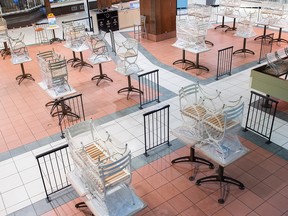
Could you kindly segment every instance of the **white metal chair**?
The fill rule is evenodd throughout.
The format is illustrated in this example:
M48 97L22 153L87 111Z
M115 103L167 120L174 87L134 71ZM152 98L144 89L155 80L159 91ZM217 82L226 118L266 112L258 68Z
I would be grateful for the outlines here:
M120 44L116 41L116 44L118 47L116 52L118 57L120 58L120 61L117 66L117 71L120 71L125 74L131 74L139 72L141 70L136 62L138 57L138 41L134 39L130 38L128 38L128 39Z
M35 34L35 40L36 44L48 43L49 41L46 29L48 27L48 23L35 23L37 24L33 24L33 26Z
M281 54L281 51L277 52L274 52L266 54L267 65L265 69L265 72L275 76L279 77L283 75L285 75L285 80L287 77L287 70L288 62L283 60L281 56L284 55L285 51L284 49Z
M208 176L197 180L195 184L200 185L206 182L220 182L220 187L222 195L218 200L219 203L223 204L227 195L225 190L222 186L223 183L227 183L232 184L238 186L242 191L245 187L244 184L237 180L231 177L224 175L224 167L225 167L242 157L248 152L248 149L242 145L238 138L237 133L241 128L242 118L244 107L244 102L242 102L235 106L225 109L221 112L212 113L208 113L203 119L203 124L207 134L208 138L204 139L197 147L196 145L196 150L200 152L210 159L218 163L219 164L218 173L215 175Z
M4 47L0 50L1 56L2 56L4 60L6 56L11 54L7 44L8 40L7 25L6 20L4 18L0 17L0 43L2 43Z
M138 38L136 39L139 41L140 41L140 37L148 39L148 36L146 26L146 16L144 15L140 15L140 20L136 23L135 23L133 27L134 33L134 39Z
M26 61L26 60L30 59L29 55L28 50L25 43L23 42L24 36L25 35L21 32L17 38L13 38L9 36L8 35L8 40L10 45L11 53L12 58L15 63L20 62Z
M180 111L185 124L189 126L191 134L194 134L195 140L199 141L203 139L204 134L203 133L202 120L205 115L210 112L215 112L217 109L222 108L222 104L218 104L222 101L218 100L220 96L220 92L216 91L215 95L210 95L206 92L200 87L199 83L197 83L182 87L179 91L179 95Z
M66 59L64 57L64 59L57 61L48 64L49 70L51 74L51 81L52 87L56 95L57 95L60 93L66 92L67 91L71 91L71 89L68 83L68 75Z
M128 189L131 182L131 153L127 148L127 144L123 149L115 145L108 132L104 132L104 136L99 131L91 122L85 121L66 129L65 135L68 141L71 156L76 166L78 172L82 180L86 185L90 193L96 198L103 200L105 200L108 194L114 193L115 187L120 187ZM133 196L131 193L131 200L134 204Z
M237 29L235 36L243 37L247 38L252 37L254 37L256 34L254 30L254 26L257 20L257 12L256 14L254 10L249 10L244 8L241 12L239 17Z
M89 58L92 63L94 64L103 62L108 61L109 57L109 55L108 48L105 39L106 32L100 31L99 34L95 35L94 34L89 36L89 47L91 51L91 57Z

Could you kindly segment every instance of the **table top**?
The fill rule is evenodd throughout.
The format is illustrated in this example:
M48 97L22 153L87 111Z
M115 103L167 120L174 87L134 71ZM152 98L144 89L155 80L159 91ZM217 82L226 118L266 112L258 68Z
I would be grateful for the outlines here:
M254 32L253 32L249 34L242 34L236 31L237 32L233 35L235 36L245 38L251 38L256 36L258 35Z
M89 46L85 43L84 42L81 46L77 47L71 47L66 43L64 46L67 48L71 49L73 52L80 52L84 51L89 50Z
M51 88L49 89L46 84L47 83L41 82L37 84L51 97L51 98L55 100L56 99L70 95L76 93L76 91L77 90L73 89L69 84L71 91L66 91L62 93L60 93L56 95L55 91ZM67 85L66 89L69 89Z
M48 27L45 29L50 30L59 29L60 28L59 25L52 25Z
M211 48L205 47L200 47L202 48L194 47L186 47L185 50L186 51L196 54L197 54L209 51L210 49Z
M12 56L11 60L12 64L22 64L23 63L32 61L32 59L28 56L24 56L14 57Z
M109 56L105 56L97 57L97 55L92 55L89 59L90 62L95 65L103 63L110 62L112 60Z

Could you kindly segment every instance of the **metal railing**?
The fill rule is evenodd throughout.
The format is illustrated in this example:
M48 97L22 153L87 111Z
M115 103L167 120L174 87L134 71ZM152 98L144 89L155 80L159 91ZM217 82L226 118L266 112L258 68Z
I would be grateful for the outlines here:
M246 125L244 131L245 131L249 130L262 136L267 139L268 139L267 143L270 143L272 132L273 127L276 113L278 101L277 101L273 99L268 96L262 95L256 92L252 91L251 92L250 99L247 117L246 121Z
M65 98L62 98L55 100L54 105L53 103L54 111L56 106L56 112L52 113L52 117L58 116L58 123L60 127L62 136L64 139L64 129L80 122L85 121L85 116L83 102L82 98L82 94L79 94Z
M218 52L217 69L216 80L218 80L220 76L229 75L230 77L231 73L232 63L233 50L233 46L228 47L220 50L218 50Z
M69 156L68 149L68 144L64 145L56 148L36 156L36 158L40 172L47 200L50 202L51 201L50 196L70 186L70 184L67 179L66 176L67 173L72 171L73 166L72 161Z
M144 118L144 132L145 152L145 156L149 156L147 152L150 150L155 148L161 145L166 144L170 147L169 140L169 111L170 105L167 105L163 107L143 114Z
M260 65L261 61L266 60L266 56L267 54L272 52L272 47L273 43L272 42L274 38L274 33L270 33L272 34L267 34L267 35L262 37L261 42L260 52L258 64L259 63Z
M144 94L139 94L140 98L140 106L141 110L143 108L142 106L149 103L156 101L159 103L160 102L159 97L159 69L138 75L139 88L143 93Z

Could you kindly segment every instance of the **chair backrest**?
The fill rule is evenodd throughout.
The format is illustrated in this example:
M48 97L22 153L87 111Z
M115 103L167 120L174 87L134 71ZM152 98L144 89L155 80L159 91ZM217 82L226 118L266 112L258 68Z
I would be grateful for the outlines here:
M123 46L128 50L126 51L132 54L133 55L134 53L134 56L138 55L138 42L137 40L132 38L128 38L127 40L123 42Z
M49 69L51 73L52 81L53 83L53 80L61 78L59 79L61 79L68 76L67 68L67 64L66 59L65 59L58 61L49 63Z
M21 32L19 36L17 38L13 38L9 36L8 35L8 39L11 51L12 58L16 61L21 62L22 60L26 60L29 59L29 55L28 50L25 43L23 42L24 36L25 35ZM16 60L17 59L19 60Z
M193 84L180 88L178 96L179 94L180 109L183 108L188 105L193 104L197 104L198 102L198 96L199 88L198 84Z
M241 103L235 106L220 112L211 113L208 115L204 117L203 122L204 127L209 139L216 143L220 142L224 139L226 135L231 135L235 133L234 131L238 131L241 127L242 120L244 107L244 102L241 102Z
M270 73L272 72L274 75L279 76L282 72L281 67L281 63L282 65L283 61L282 59L277 57L278 56L276 52L266 53L267 67L268 67L272 69L272 71L270 71Z
M141 26L147 25L146 24L146 16L144 15L140 15L140 20Z
M106 163L101 163L99 166L99 171L100 177L102 181L104 192L104 196L105 196L108 190L120 184L124 184L129 185L131 181L131 152L127 151L124 155L116 154L109 157L105 159ZM119 157L115 159L115 157Z

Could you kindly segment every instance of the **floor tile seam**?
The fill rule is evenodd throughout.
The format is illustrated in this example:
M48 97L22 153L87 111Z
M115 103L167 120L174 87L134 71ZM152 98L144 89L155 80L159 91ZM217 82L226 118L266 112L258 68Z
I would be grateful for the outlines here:
M159 159L160 159L166 156L167 154L169 154L168 152L166 155L160 155L160 158ZM156 160L153 160L153 161L148 162L147 164L153 163L152 162ZM138 156L136 158L138 157L140 158L141 157L141 155ZM263 181L263 180L261 182L263 182L263 184L265 184L266 185ZM33 205L32 201L30 200L32 204ZM142 167L146 165L143 165ZM140 168L138 168L139 170L141 167ZM175 151L174 149L173 151ZM21 211L21 209L19 211ZM177 140L177 139L174 139ZM72 199L70 200L71 201ZM181 193L183 193L181 192ZM34 208L34 206L33 207ZM157 159L156 159L157 160ZM137 170L136 170L137 171ZM271 174L272 175L272 174ZM268 185L267 185L268 186ZM45 199L44 199L45 200ZM67 202L66 202L67 203ZM246 205L246 204L245 204Z

